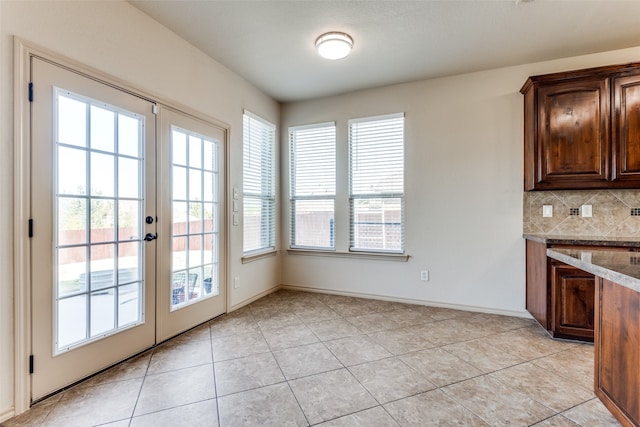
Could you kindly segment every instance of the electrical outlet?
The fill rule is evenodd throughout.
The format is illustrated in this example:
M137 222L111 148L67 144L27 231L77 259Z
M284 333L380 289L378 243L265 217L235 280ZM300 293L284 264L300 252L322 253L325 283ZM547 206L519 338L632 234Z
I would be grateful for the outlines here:
M234 289L238 289L240 285L240 280L238 276L235 276L233 282Z
M543 205L543 209L542 214L543 217L553 217L553 205Z
M428 281L429 279L429 271L427 270L422 270L420 273L420 280L423 281Z
M584 217L592 217L592 205L582 205L581 208L581 216Z

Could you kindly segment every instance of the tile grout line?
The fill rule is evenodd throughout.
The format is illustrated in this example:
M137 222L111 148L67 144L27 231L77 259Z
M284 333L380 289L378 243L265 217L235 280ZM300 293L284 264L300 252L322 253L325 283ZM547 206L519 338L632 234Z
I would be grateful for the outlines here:
M209 321L209 338L211 353L212 367L214 384L215 400L216 413L217 417L216 416L218 427L222 426L221 425L221 421L219 399L218 384L217 384L215 368L215 362L216 364L213 346L213 339L211 335L211 323L210 323L213 319Z

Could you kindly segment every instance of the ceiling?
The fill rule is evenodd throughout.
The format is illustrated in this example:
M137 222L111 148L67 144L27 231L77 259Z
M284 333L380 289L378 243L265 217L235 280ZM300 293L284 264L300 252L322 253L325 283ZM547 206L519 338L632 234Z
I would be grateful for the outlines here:
M640 45L640 0L619 1L613 0L588 1L580 0L530 0L352 1L317 1L165 0L128 0L133 5L280 102L288 102L328 96L367 88L618 49ZM345 59L334 61L323 60L315 53L314 40L326 31L339 31L349 33L354 39L353 53Z

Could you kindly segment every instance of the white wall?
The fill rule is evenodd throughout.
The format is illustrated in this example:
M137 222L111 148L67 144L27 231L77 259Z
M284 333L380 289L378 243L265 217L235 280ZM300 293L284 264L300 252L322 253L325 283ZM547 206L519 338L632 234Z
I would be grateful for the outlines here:
M290 104L283 109L282 136L286 142L286 126L337 119L344 156L347 118L406 111L407 133L407 252L413 257L406 263L295 256L284 256L282 280L278 256L242 265L240 261L242 249L241 228L231 229L229 255L231 259L229 277L240 276L240 289L229 289L232 308L280 283L476 307L521 313L524 309L524 254L522 238L522 100L518 90L528 75L640 60L640 48L382 88L328 99ZM12 36L15 35L93 67L135 86L228 123L231 130L231 185L241 186L241 136L243 107L277 124L280 120L277 103L125 2L0 1L0 208L0 342L0 421L13 410L13 249L12 236L13 158ZM431 280L425 284L418 280L418 271L427 268L431 271ZM336 225L341 233L349 230L344 221Z
M525 315L524 244L522 236L523 140L523 99L519 90L529 75L640 60L640 47L624 50L391 86L322 99L283 105L281 137L285 142L288 126L337 120L338 152L346 156L347 119L405 111L406 169L406 251L411 257L407 263L293 255L283 256L283 284L409 300L424 303L467 307L480 310ZM336 242L338 251L348 249L347 183L344 175L338 178L344 183L337 193ZM430 270L430 281L421 283L419 273L423 269ZM288 226L288 206L284 204L283 230ZM282 167L282 183L288 183L288 167ZM287 150L282 149L282 163L288 165ZM339 159L338 168L346 172L345 159Z
M279 104L142 13L125 2L115 1L68 2L64 1L0 1L0 153L0 233L3 237L0 241L0 422L13 412L13 245L12 241L13 213L12 201L13 193L13 35L99 70L131 85L167 100L174 101L228 124L230 128L230 155L231 185L241 187L242 129L242 113L245 108L275 123L279 123ZM241 227L232 227L229 246L230 266L229 277L241 276L241 287L236 290L229 288L231 308L279 284L280 280L280 258L272 257L243 265L240 261L242 250Z

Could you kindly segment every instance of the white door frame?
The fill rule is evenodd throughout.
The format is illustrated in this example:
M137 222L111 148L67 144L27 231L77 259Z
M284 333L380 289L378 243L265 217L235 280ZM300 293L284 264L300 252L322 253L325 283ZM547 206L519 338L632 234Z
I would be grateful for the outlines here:
M118 88L161 105L176 109L224 129L225 137L223 142L225 150L225 188L221 196L228 206L230 190L229 149L229 125L186 107L147 93L113 77L44 48L14 37L14 83L13 94L14 98L13 147L14 184L13 211L13 240L14 344L14 415L18 415L29 409L31 401L30 370L29 357L31 353L31 266L29 229L31 186L31 130L30 115L31 105L28 98L30 75L30 57L36 56L81 73L87 77ZM228 242L230 227L229 218L225 209L221 211L223 228L224 241ZM228 289L230 258L228 255L225 261L227 274L219 282ZM226 292L226 307L229 307L230 292Z

